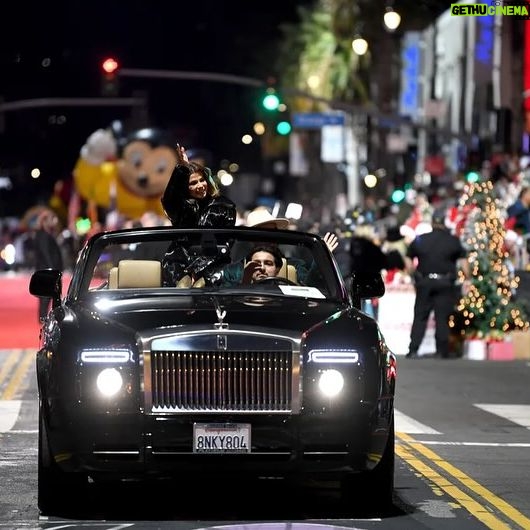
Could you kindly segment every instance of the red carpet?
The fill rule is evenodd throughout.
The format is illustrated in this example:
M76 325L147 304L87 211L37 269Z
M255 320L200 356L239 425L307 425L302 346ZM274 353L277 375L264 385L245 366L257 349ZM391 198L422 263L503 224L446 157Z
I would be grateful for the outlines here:
M14 348L39 348L39 299L29 293L28 287L31 273L22 273L6 272L0 274L0 350L8 350ZM63 279L63 293L66 293L70 279L70 275L65 275Z
M39 334L40 326L38 320L38 298L31 295L28 289L31 273L0 273L0 350L17 348L26 349L39 347ZM66 274L63 278L63 293L65 293L70 280L70 275Z
M0 279L0 349L25 348L38 348L39 344L38 299L30 294L28 289L30 274L18 273L1 273Z

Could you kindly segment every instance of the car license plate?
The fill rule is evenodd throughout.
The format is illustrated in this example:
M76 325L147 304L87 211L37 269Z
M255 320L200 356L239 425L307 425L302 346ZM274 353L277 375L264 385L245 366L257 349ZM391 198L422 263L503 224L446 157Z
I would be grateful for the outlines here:
M193 453L251 453L251 428L250 424L205 424L195 423L193 430Z

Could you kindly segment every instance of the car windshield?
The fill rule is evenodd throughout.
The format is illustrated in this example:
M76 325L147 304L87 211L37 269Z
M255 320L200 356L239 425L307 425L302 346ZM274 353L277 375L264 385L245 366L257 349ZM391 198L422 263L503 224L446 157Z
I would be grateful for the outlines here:
M236 228L229 230L181 230L156 228L147 230L132 230L101 234L91 239L80 254L69 295L79 298L103 292L120 296L129 296L154 290L162 294L184 294L204 292L237 292L248 291L280 296L315 298L345 298L345 290L333 257L322 240L314 235L288 231Z

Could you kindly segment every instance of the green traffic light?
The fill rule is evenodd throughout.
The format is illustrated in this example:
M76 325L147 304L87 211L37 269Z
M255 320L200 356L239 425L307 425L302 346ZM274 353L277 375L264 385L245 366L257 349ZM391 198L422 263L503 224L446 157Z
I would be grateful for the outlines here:
M471 171L467 173L466 177L466 181L469 183L475 183L479 181L480 177L480 176L477 172L473 171Z
M262 103L263 107L267 110L277 110L280 104L280 100L278 96L277 95L273 93L269 93L263 98Z
M285 121L280 121L276 126L276 130L279 135L288 135L291 131L291 126L289 122Z
M391 197L392 202L397 204L398 203L402 202L405 198L405 194L404 190L400 189L395 189L392 194Z
M75 224L77 233L80 235L84 235L85 234L90 230L91 226L91 222L89 218L80 218L78 219L77 219Z

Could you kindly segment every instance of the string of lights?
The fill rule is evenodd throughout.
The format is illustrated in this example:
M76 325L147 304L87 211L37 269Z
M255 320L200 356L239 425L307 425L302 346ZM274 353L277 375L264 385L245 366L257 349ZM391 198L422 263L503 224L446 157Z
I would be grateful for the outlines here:
M489 181L469 184L460 198L459 209L467 214L463 232L464 243L468 251L468 283L463 270L459 271L459 280L467 286L458 302L456 314L451 316L449 324L451 328L461 327L460 332L465 338L476 338L492 340L503 340L505 333L511 330L527 330L530 325L524 311L513 298L520 280L509 267L509 255L505 245L505 237L504 220L493 190L493 184Z

